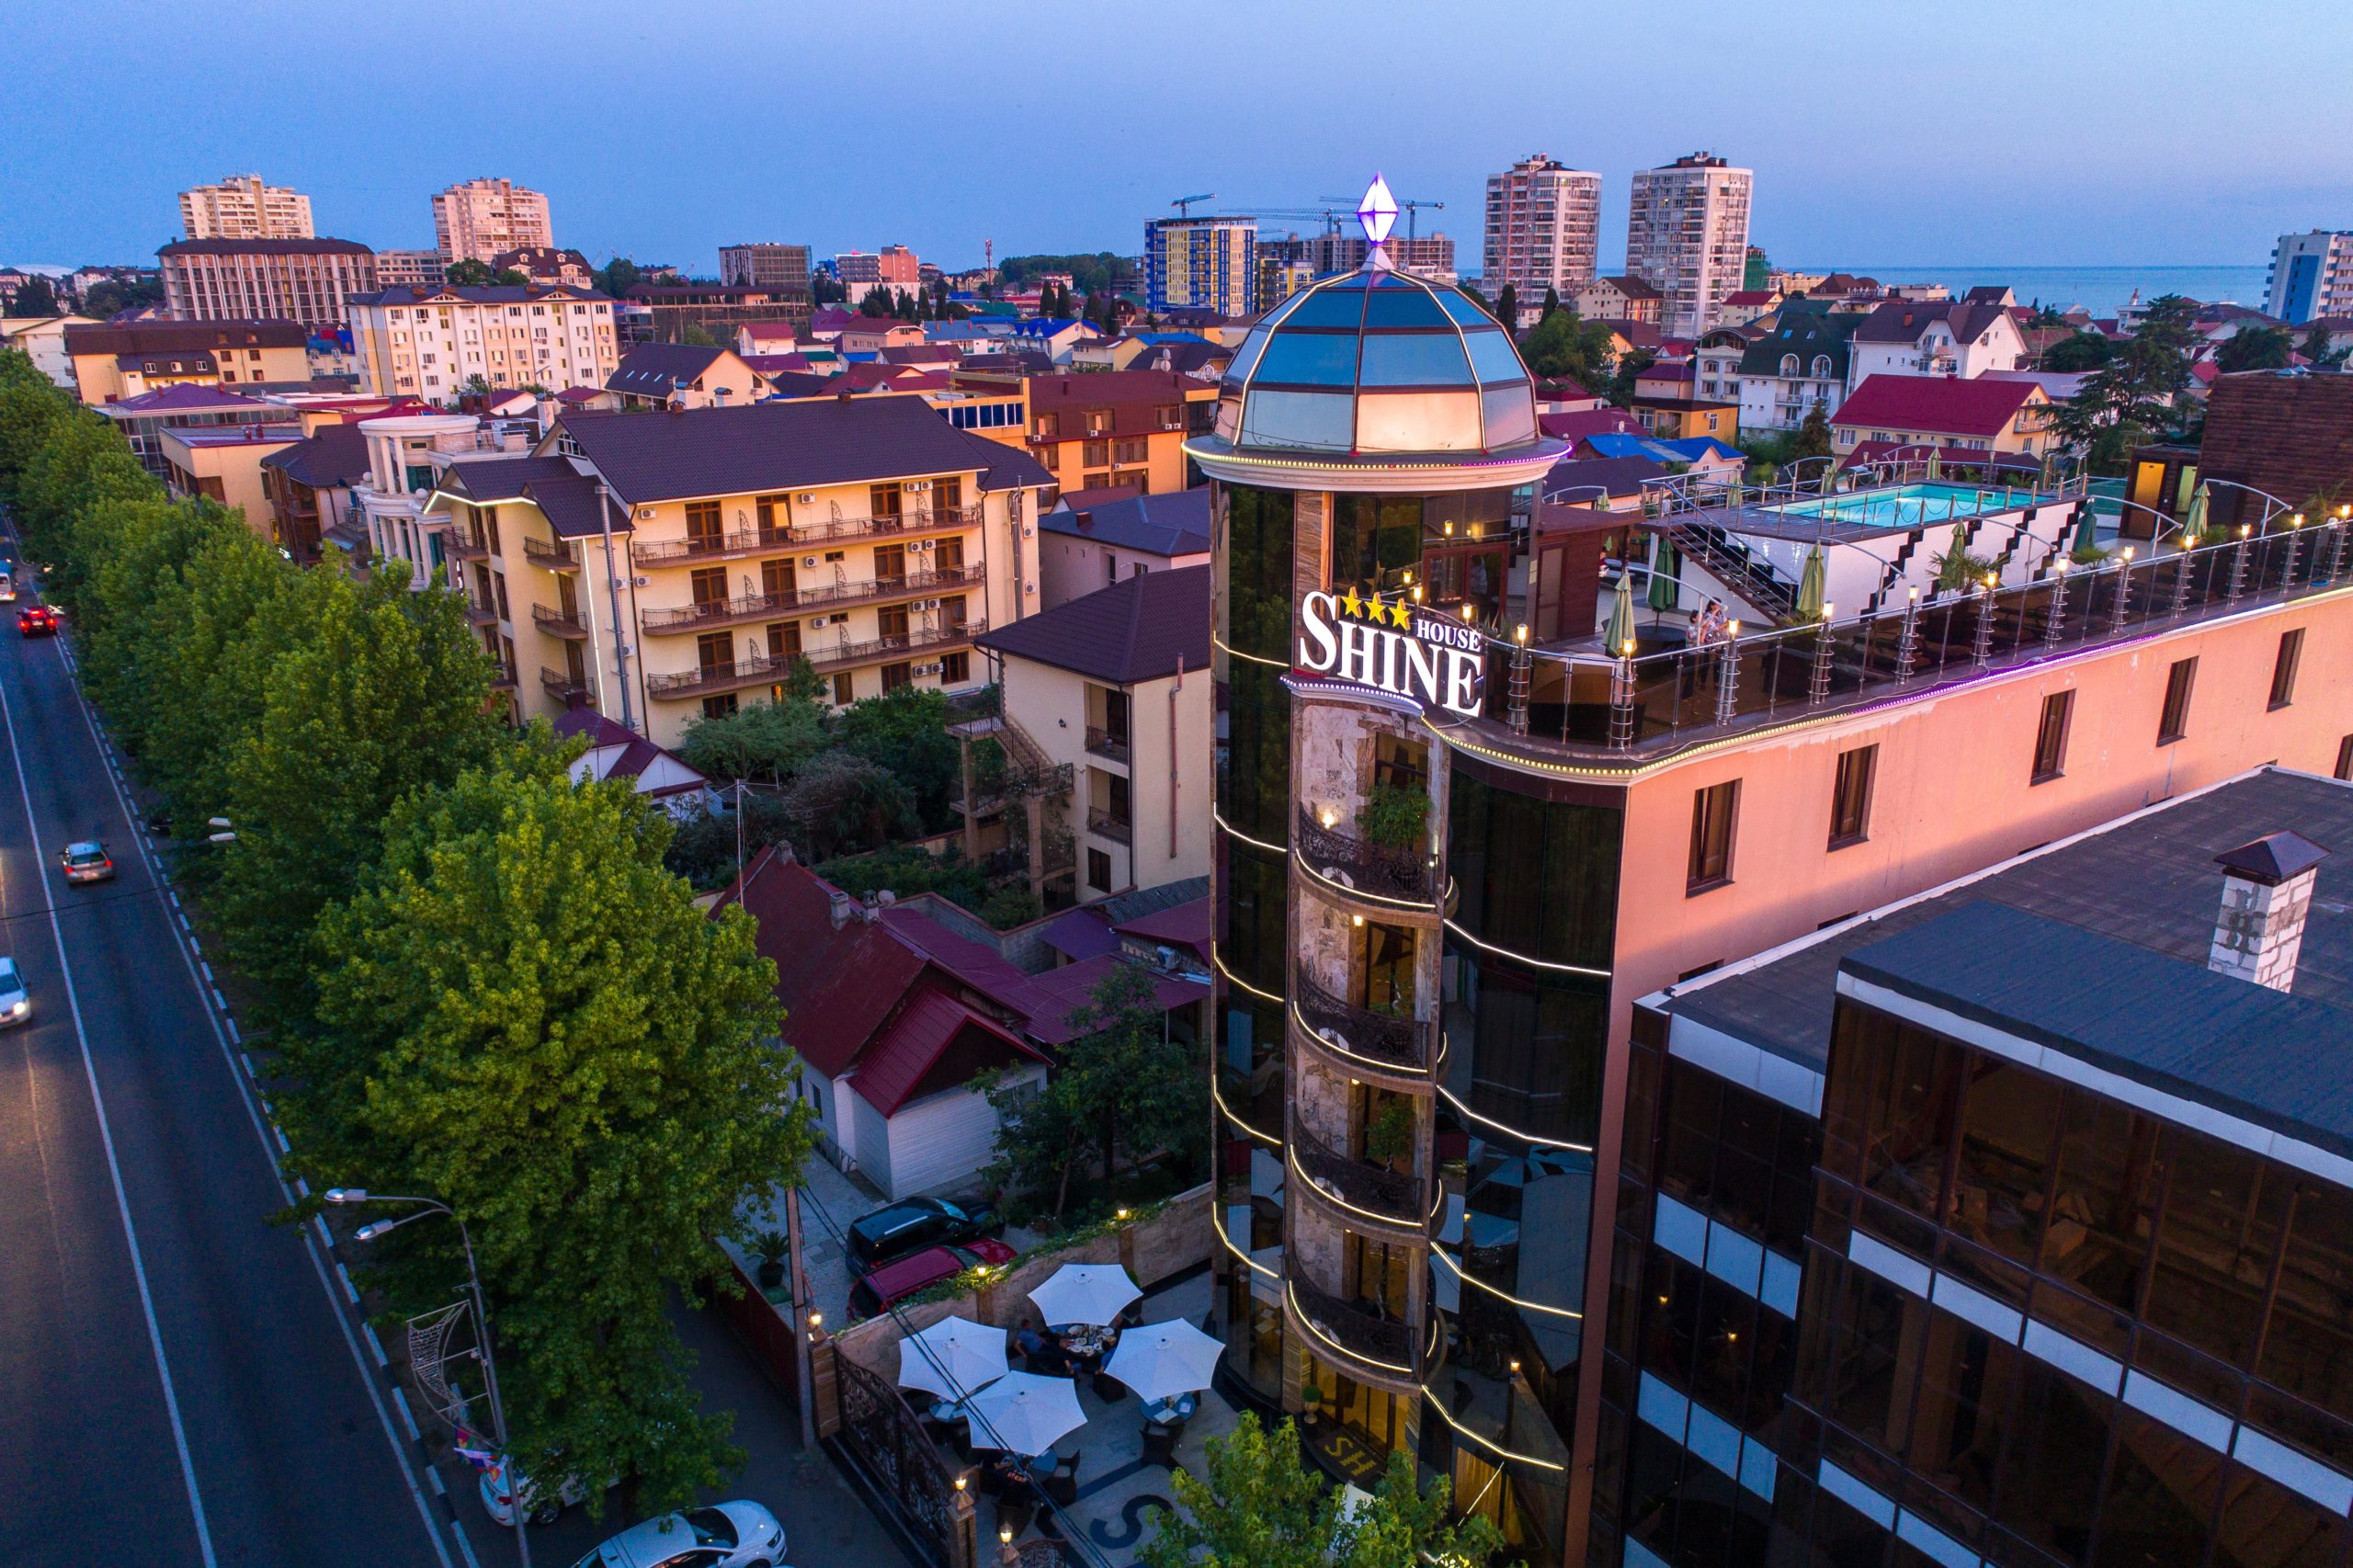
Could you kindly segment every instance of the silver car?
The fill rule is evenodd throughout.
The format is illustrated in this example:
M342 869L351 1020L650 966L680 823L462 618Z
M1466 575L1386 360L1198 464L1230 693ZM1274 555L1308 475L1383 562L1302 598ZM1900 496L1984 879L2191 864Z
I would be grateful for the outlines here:
M768 1509L756 1503L738 1500L667 1515L638 1524L606 1541L581 1560L574 1568L779 1568L785 1546L784 1528Z
M9 1027L26 1022L30 1011L29 994L12 957L0 956L0 1028Z

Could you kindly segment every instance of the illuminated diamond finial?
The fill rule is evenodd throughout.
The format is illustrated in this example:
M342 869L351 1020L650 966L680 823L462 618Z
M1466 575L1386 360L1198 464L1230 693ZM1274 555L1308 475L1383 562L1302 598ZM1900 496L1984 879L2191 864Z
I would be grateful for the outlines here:
M1372 245L1379 245L1388 237L1399 209L1396 201L1383 177L1378 172L1360 200L1357 214L1367 239Z

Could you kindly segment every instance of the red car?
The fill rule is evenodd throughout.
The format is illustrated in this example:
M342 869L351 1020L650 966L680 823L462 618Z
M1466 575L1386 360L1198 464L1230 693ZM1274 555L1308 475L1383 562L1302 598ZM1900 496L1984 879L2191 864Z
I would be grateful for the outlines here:
M42 605L32 605L20 609L17 618L17 624L20 634L24 636L54 636L58 631L61 623L60 615L54 608Z
M930 1247L871 1270L854 1283L848 1296L852 1319L877 1315L898 1301L972 1267L984 1265L995 1267L1012 1262L1017 1256L1017 1249L998 1239L981 1236L961 1245Z

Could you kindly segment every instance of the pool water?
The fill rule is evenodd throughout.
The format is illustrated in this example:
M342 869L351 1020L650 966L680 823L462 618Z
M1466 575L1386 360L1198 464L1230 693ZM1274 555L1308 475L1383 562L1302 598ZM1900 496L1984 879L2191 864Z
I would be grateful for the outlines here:
M1819 517L1827 521L1866 528L1906 528L1951 517L1998 512L2032 503L2034 493L2029 489L1924 483L1867 491L1782 506L1773 509L1784 517Z

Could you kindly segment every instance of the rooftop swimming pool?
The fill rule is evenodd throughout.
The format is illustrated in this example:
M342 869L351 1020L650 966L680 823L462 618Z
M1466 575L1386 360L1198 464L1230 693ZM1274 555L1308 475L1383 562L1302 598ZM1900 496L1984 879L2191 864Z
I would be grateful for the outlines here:
M2013 509L2035 502L2036 493L2030 488L1925 483L1870 490L1774 506L1771 510L1786 517L1813 519L1870 529L1909 528L1924 524Z

